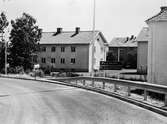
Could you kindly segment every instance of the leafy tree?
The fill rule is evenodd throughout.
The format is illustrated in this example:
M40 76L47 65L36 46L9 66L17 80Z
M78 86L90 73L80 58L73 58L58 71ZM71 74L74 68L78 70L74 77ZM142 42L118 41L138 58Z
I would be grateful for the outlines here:
M16 19L15 21L13 20L11 21L12 29L10 35L10 42L11 40L10 49L10 66L12 67L23 66L25 70L30 69L32 68L33 64L32 60L33 54L39 50L39 43L38 43L41 37L41 34L42 30L36 25L36 21L31 15L24 13L23 13L21 17Z
M8 24L7 18L4 12L3 11L0 15L0 33L4 33L4 29L8 26L9 22Z
M3 36L5 28L7 28L7 27L9 23L6 16L4 12L3 11L0 15L0 33L1 37L0 50L0 64L1 62L0 67L1 72L2 70L5 66L5 46Z

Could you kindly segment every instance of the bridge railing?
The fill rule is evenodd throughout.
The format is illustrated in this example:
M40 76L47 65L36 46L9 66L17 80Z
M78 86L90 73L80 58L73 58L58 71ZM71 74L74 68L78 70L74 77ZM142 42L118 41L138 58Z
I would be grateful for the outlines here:
M80 85L77 83L81 82L83 86L86 86L86 81L90 81L91 83L91 87L96 88L97 88L96 85L97 82L101 82L102 84L102 85L101 89L104 90L106 86L106 84L113 84L114 87L113 91L116 92L117 92L117 86L120 85L118 86L123 86L127 87L127 95L130 96L131 96L131 89L135 87L136 88L143 90L144 90L144 100L147 100L148 95L148 91L152 91L152 92L164 94L165 98L164 99L164 105L167 106L167 86L160 85L154 84L143 82L132 81L116 79L107 78L97 77L72 77L68 78L55 79L56 81L60 81L68 83L73 82L75 82L76 85Z

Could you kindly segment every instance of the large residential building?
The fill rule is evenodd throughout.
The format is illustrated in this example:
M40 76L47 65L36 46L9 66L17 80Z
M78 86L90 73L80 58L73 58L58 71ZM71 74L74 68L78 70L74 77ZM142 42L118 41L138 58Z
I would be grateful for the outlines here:
M148 25L150 30L150 40L148 43L148 82L153 83L164 85L167 85L167 7L165 6L166 7L161 7L161 11L156 15L152 17L145 21Z
M129 56L133 56L133 59L136 60L137 60L137 46L136 37L133 36L133 34L130 38L128 37L119 37L113 38L111 42L109 44L109 50L110 54L108 55L112 55L112 62L118 62L122 63L122 64L124 67L129 66L130 63L132 63L136 65L137 64L135 61L135 64L131 58L131 61L127 60L131 57Z
M90 31L80 31L80 28L76 28L75 31L62 31L62 28L57 28L57 32L44 32L42 33L42 37L39 43L40 43L41 50L38 54L37 64L38 62L42 68L51 68L56 71L69 71L86 72L90 72L93 70L99 70L100 68L100 61L105 61L106 59L107 46L107 42L103 35L100 31L94 31L96 32Z
M147 27L143 27L136 39L138 48L137 49L137 71L141 73L147 73L147 69L148 53L148 41L150 41L149 28Z

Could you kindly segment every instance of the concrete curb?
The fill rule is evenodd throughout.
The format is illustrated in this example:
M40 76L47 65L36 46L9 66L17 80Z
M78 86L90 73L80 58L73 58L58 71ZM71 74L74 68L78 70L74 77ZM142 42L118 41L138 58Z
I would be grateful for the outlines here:
M0 77L5 78L17 79L24 80L30 80L34 81L45 82L50 83L63 85L68 86L79 88L91 91L105 95L113 97L126 102L133 104L146 109L151 111L162 115L167 117L167 111L164 110L164 109L157 107L154 106L143 102L138 100L133 99L125 96L120 95L116 93L103 90L98 88L89 87L81 86L80 84L80 86L76 84L67 83L56 81L47 80L37 79L31 79L22 77L18 77L4 76L1 75Z

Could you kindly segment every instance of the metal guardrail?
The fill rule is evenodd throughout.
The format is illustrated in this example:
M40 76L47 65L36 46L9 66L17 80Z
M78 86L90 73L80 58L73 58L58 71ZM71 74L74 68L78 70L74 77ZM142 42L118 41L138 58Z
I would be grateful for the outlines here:
M116 79L107 78L95 77L69 77L71 78L67 78L55 79L53 80L65 82L70 83L68 82L75 81L77 85L78 80L79 81L85 86L85 82L87 81L91 81L92 82L91 86L95 88L96 88L95 83L98 82L102 82L102 89L105 89L105 85L108 84L113 84L114 86L114 92L117 92L117 85L123 86L127 87L127 90L128 96L131 96L131 89L132 87L136 87L136 88L144 90L144 100L147 100L148 92L149 91L155 92L156 93L160 93L165 95L164 101L164 105L167 106L167 86L160 85L154 84L143 82L131 81Z

